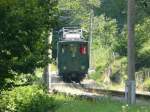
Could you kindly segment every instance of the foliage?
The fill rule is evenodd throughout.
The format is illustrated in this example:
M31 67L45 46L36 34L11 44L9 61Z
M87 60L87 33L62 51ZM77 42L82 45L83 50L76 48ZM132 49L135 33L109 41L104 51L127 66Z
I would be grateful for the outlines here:
M117 20L117 23L120 29L118 30L122 31L120 30L126 22L127 8L127 0L114 0L116 1L112 0L101 0L101 7L100 7L97 9L97 13L100 14L102 13L105 14L106 17L112 18Z
M149 62L150 56L150 49L149 45L150 41L150 34L149 36L150 28L150 16L149 18L145 18L143 22L143 23L137 25L136 28L136 33L137 31L136 36L136 44L137 42L136 47L137 59L136 68L139 69L145 67L147 68L150 67L150 60Z
M117 25L116 21L109 18L105 18L104 15L100 15L102 16L98 16L94 17L94 21L93 26L94 26L93 31L93 37L92 41L93 39L92 48L92 66L94 66L96 68L95 79L97 79L97 77L101 77L100 75L104 74L105 70L106 69L108 68L113 59L113 47L115 43L115 37L116 39L118 35L117 34Z
M54 99L44 92L42 89L35 85L31 86L21 87L15 88L11 91L3 91L0 96L0 111L3 112L47 112L49 111L54 112L56 106L54 102Z
M101 46L106 48L110 48L111 49L113 45L114 41L117 36L117 26L116 21L109 18L105 18L104 15L100 15L102 16L98 16L94 17L93 24L94 28L93 26L93 49L96 49L100 47Z
M150 31L149 29L150 25L150 18L145 18L142 23L137 24L135 28L135 36L136 52L136 69L138 70L142 68L143 67L148 67L146 68L150 67L149 57L150 59L150 54L149 50L150 51L149 47L150 37L149 33ZM126 56L127 54L127 30L124 30L120 35L120 37L116 39L114 46L114 50L120 54L122 56Z
M56 19L54 18L54 14L57 10L56 5L57 5L57 1L51 2L53 1L45 0L0 0L0 85L3 85L5 82L5 78L7 77L12 78L14 75L24 73L33 73L36 67L40 67L45 66L45 64L49 61L47 58L47 49L48 47L47 42L47 38L49 34L49 30L54 26Z
M122 56L127 56L127 32L126 25L125 27L121 33L117 35L119 36L116 38L115 39L115 43L114 41L113 48L114 52L118 52L117 53Z
M127 22L127 0L100 0L101 2L101 7L98 7L97 12L96 10L97 15L105 14L106 17L110 17L111 18L116 19L119 29L118 29L121 33L123 26L124 28L124 24L125 26ZM136 23L138 23L142 21L144 21L142 20L146 17L149 17L150 13L149 8L150 10L150 5L149 0L135 0L136 2Z
M79 26L83 28L83 29L87 31L89 30L87 26L89 25L89 19L90 13L90 9L92 9L96 7L99 7L100 5L100 1L98 0L76 0L72 1L68 0L60 0L59 3L59 9L61 13L60 12L61 18L60 18L62 25L62 27L67 26Z
M147 78L144 82L144 89L150 91L150 78Z
M127 74L126 76L127 72L127 58L125 57L116 57L113 62L112 62L110 66L111 66L112 72L111 76L110 77L111 81L117 83L121 83L121 81L126 81L127 79Z
M43 85L42 74L43 76L43 68L39 68L35 70L34 74L17 74L12 78L7 77L9 78L5 78L5 84L4 82L2 90L9 90L15 87L19 87L24 86L33 85L34 84Z
M150 12L149 8L150 10L150 5L149 0L136 0L136 6L137 4L136 9L138 13L136 13L137 15L137 21L142 21L146 18L150 16Z

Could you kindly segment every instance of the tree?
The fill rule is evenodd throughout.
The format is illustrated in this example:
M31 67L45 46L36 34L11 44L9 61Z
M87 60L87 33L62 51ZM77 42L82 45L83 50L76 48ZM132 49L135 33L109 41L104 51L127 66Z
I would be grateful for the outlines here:
M136 0L136 5L138 14L137 12L137 21L140 22L138 21L143 21L144 19L145 18L150 16L150 9L149 11L150 7L150 3L149 0Z
M57 1L52 2L48 0L0 0L0 17L1 15L0 22L0 85L2 85L7 77L12 78L14 75L22 73L33 73L36 67L40 67L45 65L46 62L47 64L47 50L48 46L46 43L49 32L52 27L54 27L53 23L57 20L54 19L54 14L57 10L56 5L57 5Z
M98 0L73 0L75 1L67 0L60 0L59 3L59 8L61 13L60 14L62 18L61 17L61 22L66 24L61 25L63 26L79 26L85 29L85 30L89 30L89 26L86 25L89 25L90 9L91 7L96 8L94 7L99 7L100 5L100 1Z
M136 25L136 44L137 42L136 47L136 69L137 71L145 67L146 68L150 68L150 59L149 61L150 55L150 49L149 45L150 41L150 34L149 36L150 28L150 19L148 16L146 19L145 17L142 23Z
M136 66L136 71L138 71L144 67L150 68L148 67L150 67L149 56L150 56L149 49L149 45L148 45L150 37L149 35L150 29L149 31L150 27L149 29L150 23L149 25L150 21L150 18L148 17L146 17L145 19L135 26L135 49L136 61L135 66L136 64L135 68ZM127 28L123 28L125 29L120 33L118 38L116 38L115 43L113 47L114 51L120 54L120 56L127 56L127 45L126 47L127 39Z
M127 0L101 0L101 6L98 10L97 8L97 13L100 14L102 13L106 15L104 16L114 19L118 20L117 21L117 23L120 29L119 28L120 32L123 27L125 23L126 25L127 8L126 3L127 5Z

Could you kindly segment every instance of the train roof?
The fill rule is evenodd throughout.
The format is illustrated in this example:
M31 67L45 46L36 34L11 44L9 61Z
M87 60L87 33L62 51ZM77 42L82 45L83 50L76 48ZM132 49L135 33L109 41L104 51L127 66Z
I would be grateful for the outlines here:
M63 27L61 31L62 33L61 41L62 40L64 40L68 41L66 40L70 41L74 41L78 40L79 41L84 39L83 34L83 33L82 29L75 27Z

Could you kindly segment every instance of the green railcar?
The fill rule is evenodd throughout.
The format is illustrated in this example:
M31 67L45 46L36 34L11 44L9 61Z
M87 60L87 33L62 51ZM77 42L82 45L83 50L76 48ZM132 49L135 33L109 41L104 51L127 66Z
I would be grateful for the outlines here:
M75 35L80 33L78 32L74 32L77 30L73 30L73 31L69 29L69 31L67 28L67 32L69 35L70 33L73 38L66 39L63 35L63 39L60 39L57 44L57 62L59 75L64 79L62 80L69 81L73 81L78 82L82 80L86 75L88 73L89 65L89 54L88 41L85 41L82 37L81 39L81 33L79 38L79 35ZM78 36L78 38L76 37Z

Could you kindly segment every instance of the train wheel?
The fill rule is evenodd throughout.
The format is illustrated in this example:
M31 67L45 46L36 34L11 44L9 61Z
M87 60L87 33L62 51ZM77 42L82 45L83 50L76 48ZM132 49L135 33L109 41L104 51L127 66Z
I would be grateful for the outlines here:
M65 82L70 83L72 82L70 77L64 76L62 76L62 80Z

